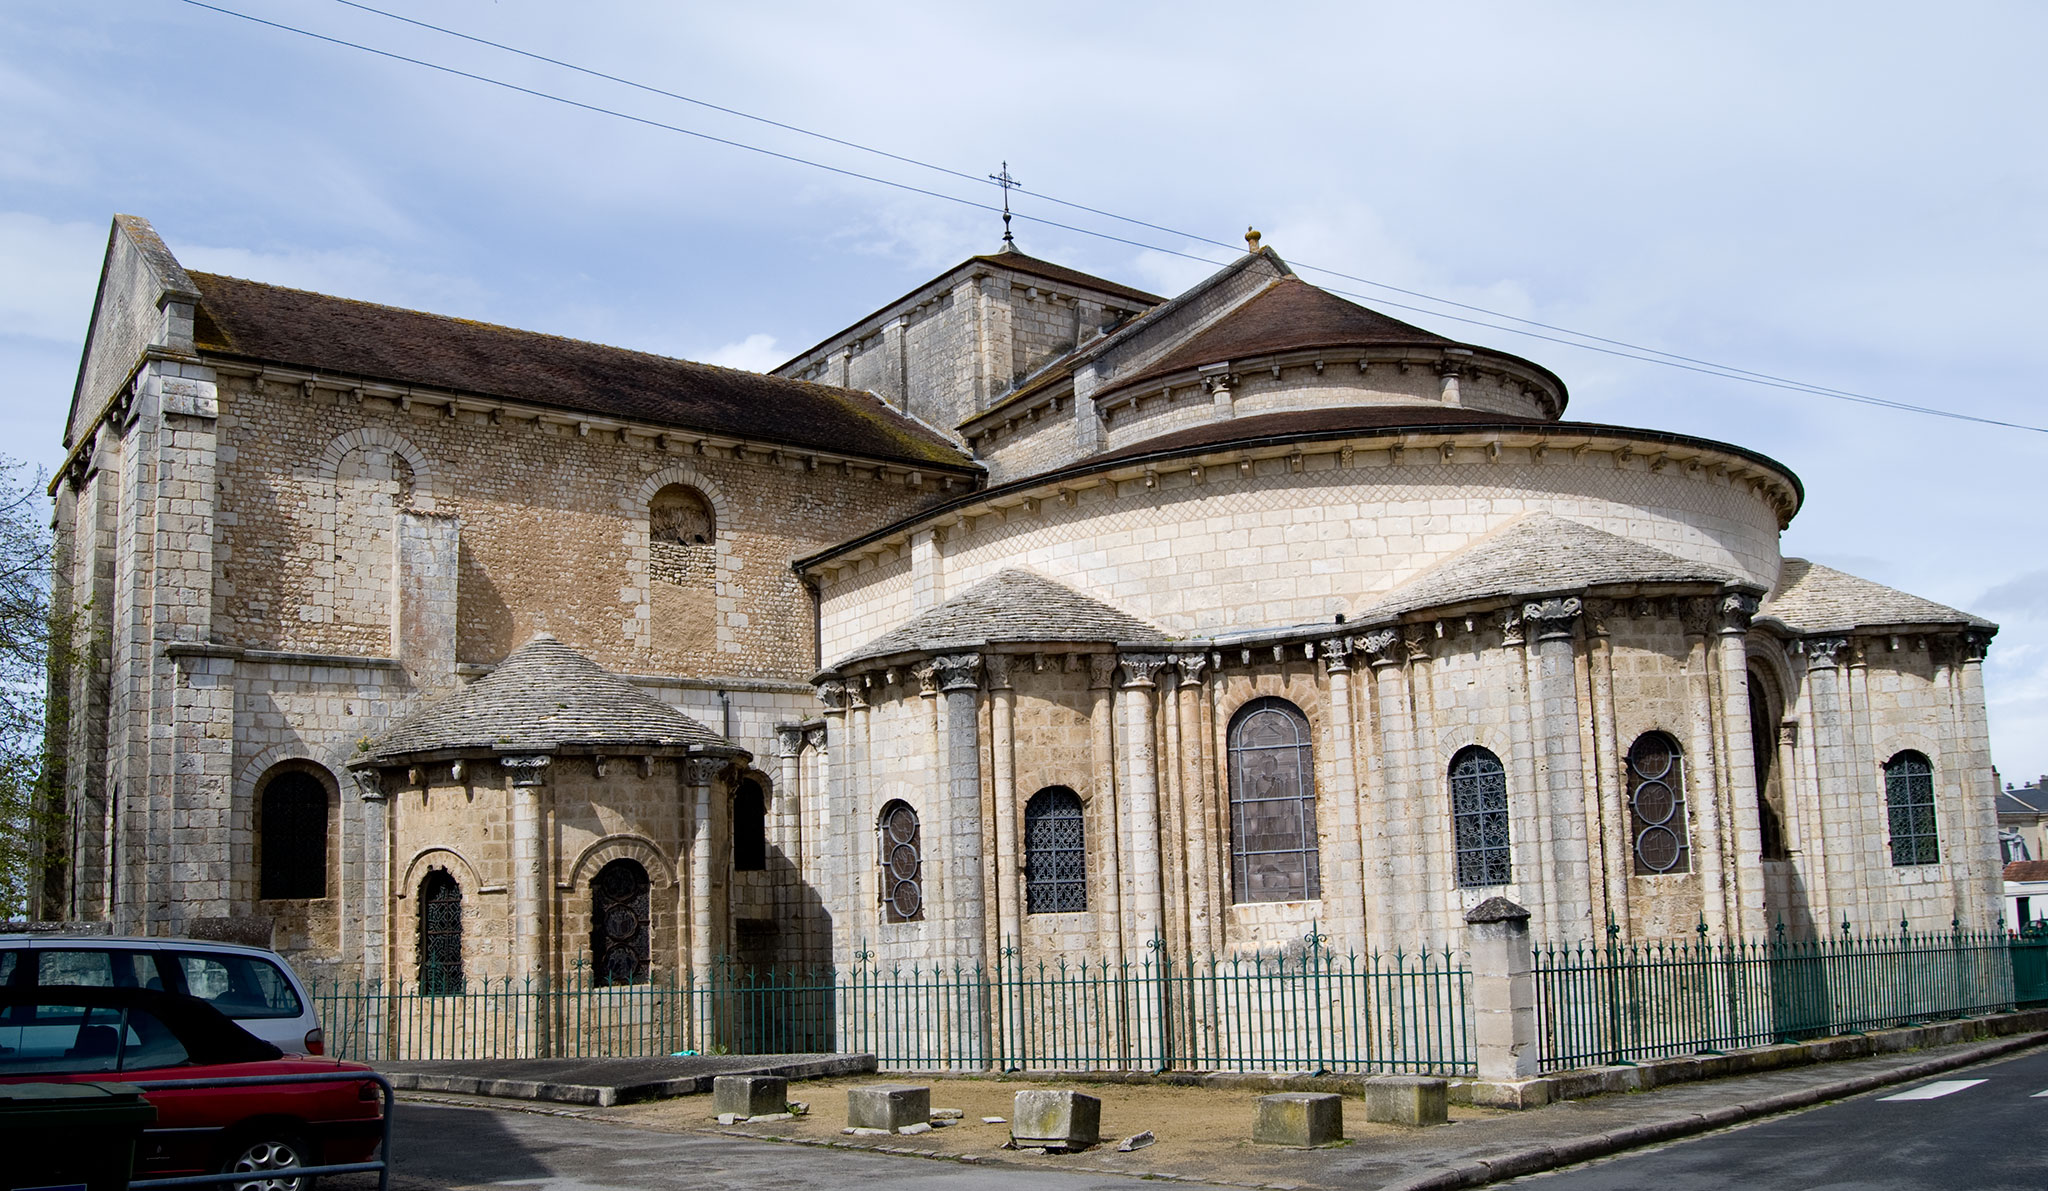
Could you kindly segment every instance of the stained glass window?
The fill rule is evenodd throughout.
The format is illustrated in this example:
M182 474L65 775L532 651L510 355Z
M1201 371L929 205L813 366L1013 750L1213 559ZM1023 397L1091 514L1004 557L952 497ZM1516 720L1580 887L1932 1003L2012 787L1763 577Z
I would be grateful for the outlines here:
M1320 896L1319 859L1310 725L1299 709L1285 700L1264 697L1247 704L1233 720L1228 739L1232 848L1233 900L1241 902L1308 900Z
M886 922L897 923L923 920L923 900L921 880L921 834L918 816L906 802L892 801L884 807L879 819L880 877L880 894Z
M1635 874L1654 875L1689 872L1689 849L1683 776L1683 758L1676 741L1663 732L1648 732L1638 738L1627 756L1628 792Z
M647 981L650 962L650 883L644 867L631 859L616 859L606 864L592 881L592 938L593 982L600 986L629 985Z
M1896 754L1884 767L1891 853L1894 867L1939 863L1939 845L1933 792L1932 765L1923 754L1909 751Z
M267 899L292 898L321 898L326 896L328 801L326 787L312 774L294 770L279 773L264 785L259 804L259 897Z
M1085 846L1083 806L1077 794L1064 787L1049 787L1034 794L1025 807L1026 913L1072 912L1087 909Z
M462 897L459 885L448 872L437 869L429 872L422 881L419 891L419 987L427 995L459 994L464 991L462 929Z
M1458 884L1463 887L1506 885L1511 879L1510 829L1504 767L1494 753L1475 745L1461 750L1452 759L1449 776Z

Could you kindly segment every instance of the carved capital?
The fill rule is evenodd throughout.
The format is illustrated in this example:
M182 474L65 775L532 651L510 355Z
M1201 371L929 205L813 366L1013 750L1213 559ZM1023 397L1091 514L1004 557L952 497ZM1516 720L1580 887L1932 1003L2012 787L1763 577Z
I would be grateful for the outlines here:
M730 762L727 758L707 756L692 756L685 759L682 767L686 784L695 787L710 785L728 768Z
M1220 390L1226 394L1238 387L1239 379L1235 373L1223 372L1203 378L1202 383L1205 391L1213 395Z
M1980 663L1987 657L1991 635L1983 632L1968 632L1961 636L1958 649L1958 658L1962 663Z
M1087 659L1090 679L1089 684L1091 689L1103 689L1112 686L1118 660L1115 654L1111 653L1089 655Z
M1339 637L1325 640L1319 645L1327 668L1331 673L1348 673L1351 643L1348 638Z
M1426 660L1432 657L1433 632L1430 625L1426 624L1403 625L1402 634L1402 646L1408 661Z
M1799 721L1791 719L1785 719L1778 726L1778 740L1781 746L1796 747L1799 739Z
M1704 636L1715 630L1719 623L1718 601L1709 597L1686 597L1680 603L1680 618L1684 630L1688 635Z
M974 690L978 688L983 659L979 653L944 656L934 659L938 674L939 690L948 693Z
M1760 606L1760 600L1756 596L1740 591L1723 594L1718 603L1720 623L1720 632L1725 635L1743 634L1748 631Z
M1504 646L1518 646L1524 644L1525 640L1524 626L1519 610L1511 607L1500 612L1497 619L1497 626L1501 632Z
M786 758L794 758L799 754L804 741L805 731L800 725L778 725L776 729L778 749L778 756Z
M1354 639L1355 647L1367 653L1370 664L1376 666L1399 665L1405 658L1400 646L1399 634L1389 628L1368 633Z
M918 680L920 694L929 696L937 694L939 668L935 662L928 661L912 666L911 673Z
M849 710L866 710L870 705L868 696L869 676L864 674L849 677L846 684L847 706Z
M1808 660L1808 668L1823 667L1833 667L1839 664L1837 655L1846 650L1849 643L1847 638L1837 637L1815 637L1805 639L1802 643L1802 649Z
M1553 639L1570 638L1574 624L1583 611L1583 600L1575 597L1526 602L1521 609L1524 621L1533 623L1536 638L1539 642Z
M1176 654L1172 660L1178 672L1180 684L1184 686L1197 686L1201 683L1204 670L1210 662L1207 653Z
M822 725L807 728L805 735L805 743L814 750L822 751L826 746L828 738L827 729Z
M1010 655L992 653L984 656L983 662L988 689L993 690L1011 689L1011 670L1014 660Z
M504 767L513 786L522 788L537 787L545 784L548 769L552 762L552 756L545 754L507 755L498 758L500 765Z
M837 680L828 680L816 684L817 697L825 706L829 714L845 711L847 692L845 683Z
M1154 677L1159 670L1169 664L1170 658L1164 654L1139 653L1118 655L1123 672L1123 687L1128 688L1150 687L1154 685Z
M360 798L364 801L385 801L387 794L383 787L382 771L371 766L350 770L357 785Z

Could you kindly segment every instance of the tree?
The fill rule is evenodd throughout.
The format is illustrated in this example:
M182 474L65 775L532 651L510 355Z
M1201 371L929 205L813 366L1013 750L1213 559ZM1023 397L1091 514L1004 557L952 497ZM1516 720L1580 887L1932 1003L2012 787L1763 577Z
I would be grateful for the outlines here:
M52 681L51 639L68 640L68 633L53 633L50 593L52 546L47 503L42 492L42 479L18 462L0 456L0 920L27 916L36 906L62 831L61 770L46 750L46 711L61 711L61 695L53 707L48 696L63 685Z

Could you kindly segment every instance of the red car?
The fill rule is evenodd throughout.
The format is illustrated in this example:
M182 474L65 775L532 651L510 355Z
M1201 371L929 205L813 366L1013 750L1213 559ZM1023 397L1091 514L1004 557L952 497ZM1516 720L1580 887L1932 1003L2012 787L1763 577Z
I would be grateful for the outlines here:
M284 1053L249 1033L199 998L138 988L52 987L0 990L0 1083L157 1080L300 1075L371 1070L360 1064ZM232 1087L152 1090L145 1098L158 1109L158 1120L142 1134L136 1149L135 1179L237 1171L256 1175L250 1181L221 1184L242 1191L308 1191L312 1177L268 1178L259 1172L283 1168L369 1161L382 1139L384 1096L376 1081L343 1081Z

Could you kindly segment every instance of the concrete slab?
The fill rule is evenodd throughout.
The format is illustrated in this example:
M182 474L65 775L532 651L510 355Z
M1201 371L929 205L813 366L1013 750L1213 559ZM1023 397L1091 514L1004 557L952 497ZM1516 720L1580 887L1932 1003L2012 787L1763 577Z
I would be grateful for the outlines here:
M794 1080L826 1078L875 1073L877 1066L873 1054L796 1054L627 1058L390 1061L370 1064L391 1079L395 1088L599 1106L711 1092L715 1078L722 1075L762 1075Z

